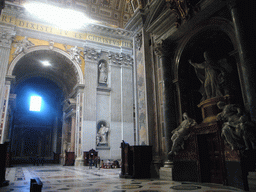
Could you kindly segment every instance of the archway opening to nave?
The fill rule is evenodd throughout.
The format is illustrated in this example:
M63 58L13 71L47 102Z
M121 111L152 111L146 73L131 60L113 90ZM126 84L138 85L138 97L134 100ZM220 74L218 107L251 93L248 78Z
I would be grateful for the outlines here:
M11 164L24 163L35 163L35 159L40 159L50 163L55 162L60 160L59 157L62 152L63 145L63 105L68 98L72 95L73 89L78 82L76 73L71 61L61 54L50 50L38 50L26 54L18 60L13 69L12 74L16 80L12 85L10 94L15 95L15 102L11 106L11 112L9 120L10 126L9 125L10 152L12 161ZM33 109L31 97L36 96L41 99L41 106L37 109ZM70 140L71 135L68 135L68 131L65 130L65 142L71 141Z

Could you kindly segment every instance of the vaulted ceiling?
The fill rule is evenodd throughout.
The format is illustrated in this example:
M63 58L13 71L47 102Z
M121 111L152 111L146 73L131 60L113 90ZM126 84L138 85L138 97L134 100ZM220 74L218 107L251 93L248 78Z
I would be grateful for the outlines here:
M85 13L89 18L99 21L101 24L106 25L113 27L124 28L126 24L132 16L134 12L140 5L141 0L47 0L43 0L39 2L44 2L49 4L53 4L67 8L71 8ZM5 0L14 4L23 5L31 0ZM149 2L152 0L148 0Z

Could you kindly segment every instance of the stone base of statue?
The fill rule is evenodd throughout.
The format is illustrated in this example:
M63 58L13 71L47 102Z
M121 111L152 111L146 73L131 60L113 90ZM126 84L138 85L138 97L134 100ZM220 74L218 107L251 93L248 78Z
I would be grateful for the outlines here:
M84 159L81 157L77 157L75 160L75 166L84 166Z
M226 103L230 103L231 97L232 96L227 95L226 96L210 98L203 101L198 105L199 109L200 107L202 111L203 122L201 123L208 123L215 122L217 121L216 117L219 112L221 112L221 110L217 107L217 103L220 101L222 101Z
M163 180L171 180L172 182L173 179L172 174L173 176L172 172L172 168L168 168L162 167L159 169L159 178Z
M159 178L165 180L173 180L172 173L173 166L173 162L169 160L164 163L164 167L161 167L159 170Z

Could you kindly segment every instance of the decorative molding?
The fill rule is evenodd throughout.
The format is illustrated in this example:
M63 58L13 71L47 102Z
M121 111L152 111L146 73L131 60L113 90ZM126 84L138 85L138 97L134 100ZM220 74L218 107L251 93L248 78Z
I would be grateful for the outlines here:
M83 50L84 55L84 59L86 56L88 59L92 59L96 60L100 57L101 53L101 50L97 50L93 48L90 48L86 46L84 46L84 52Z
M108 56L110 61L112 61L113 64L122 65L132 66L133 64L133 58L128 54L118 53L108 52Z
M15 31L2 28L0 28L0 47L3 47L10 48L12 42L16 34L16 32Z
M54 46L54 41L53 40L49 40L49 49L52 50Z
M161 57L162 56L166 56L168 54L168 50L169 48L166 44L166 42L165 44L162 40L162 42L156 44L154 48L154 51L156 55Z
M128 53L127 55L122 53L123 59L123 64L125 65L132 66L133 64L133 59Z
M135 37L135 48L139 50L141 49L142 43L142 32L139 32Z
M97 91L106 92L110 92L111 90L111 88L100 86L98 88L97 86Z

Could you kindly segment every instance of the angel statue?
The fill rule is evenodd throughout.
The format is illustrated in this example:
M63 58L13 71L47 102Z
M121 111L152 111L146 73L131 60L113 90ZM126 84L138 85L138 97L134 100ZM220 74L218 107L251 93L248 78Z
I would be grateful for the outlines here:
M78 48L77 46L72 47L69 49L66 48L66 45L65 47L71 56L71 59L76 61L79 65L81 65L81 61L80 56L83 57L80 53L84 51L83 50Z
M172 131L173 134L171 138L172 142L173 142L171 150L168 154L169 155L176 155L176 154L181 148L184 149L184 140L187 140L190 135L190 131L189 129L197 124L195 120L191 118L189 118L187 112L183 113L183 117L184 119L181 123L176 129Z
M225 102L221 101L220 100L217 104L218 108L222 110L222 112L217 115L217 120L220 120L224 122L222 126L222 131L221 135L229 145L231 148L231 150L239 149L243 149L247 150L251 149L255 149L256 139L255 123L251 121L249 121L249 118L241 108L241 107L236 104L225 104Z
M228 77L232 70L226 59L223 59L216 62L214 60L210 55L209 51L205 51L204 54L205 61L204 62L199 64L195 63L194 62L193 64L191 60L188 61L195 69L196 74L198 78L202 84L200 91L202 95L202 100L209 99L215 97L223 96L229 93L230 88L228 83L229 79Z
M26 36L23 40L19 41L15 41L14 47L16 47L16 49L14 53L12 54L16 56L17 55L20 53L25 51L28 47L33 46L35 45L31 42L31 40L30 42Z

